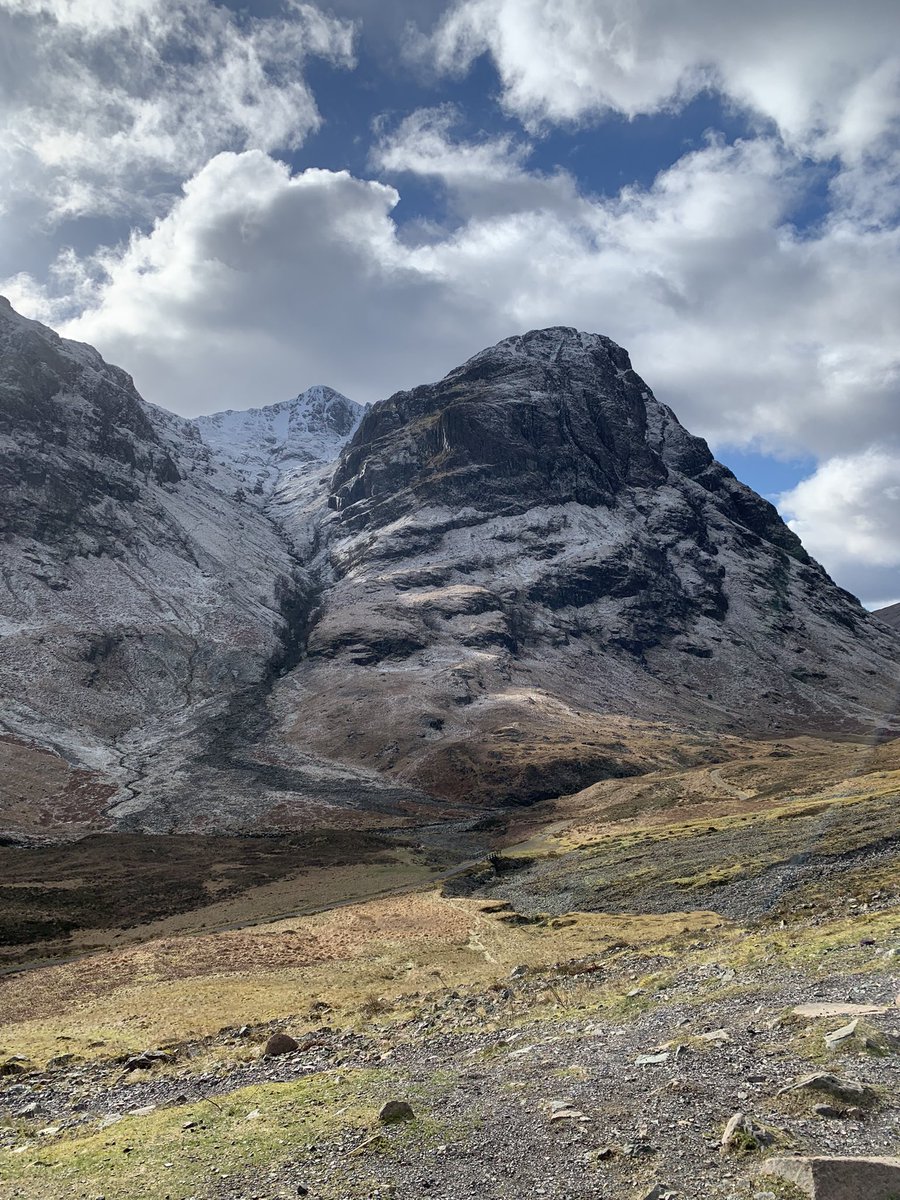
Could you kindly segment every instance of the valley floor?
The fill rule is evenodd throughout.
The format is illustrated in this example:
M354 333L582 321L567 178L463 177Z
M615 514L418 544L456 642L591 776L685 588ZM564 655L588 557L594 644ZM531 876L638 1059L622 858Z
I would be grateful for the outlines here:
M641 1200L659 1183L683 1200L790 1195L757 1171L770 1154L894 1155L900 1151L897 1081L900 974L900 747L797 741L748 748L717 765L614 781L530 811L452 830L442 862L437 827L367 843L355 860L346 843L314 866L276 856L243 861L243 888L205 893L207 903L99 937L87 928L18 947L9 958L60 957L54 964L0 977L0 1196L25 1200L268 1200L300 1195L333 1199L448 1197ZM721 1153L722 1129L738 1109L770 1132L770 1145ZM778 1093L806 1075L825 1072L862 1086L857 1098L812 1089ZM293 1034L300 1047L282 1058L263 1057L266 1040L276 1030ZM390 1098L409 1102L414 1119L385 1125L377 1113ZM857 1016L861 1023L831 1049L824 1038ZM58 879L76 879L74 861L58 861ZM213 855L205 877L230 878ZM475 862L477 845L503 851Z

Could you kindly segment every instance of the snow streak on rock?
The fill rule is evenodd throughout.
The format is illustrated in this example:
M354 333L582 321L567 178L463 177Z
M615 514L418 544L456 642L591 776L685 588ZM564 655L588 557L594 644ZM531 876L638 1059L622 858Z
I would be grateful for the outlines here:
M76 832L113 820L127 827L166 829L298 828L316 821L399 821L453 805L519 803L581 788L604 776L644 771L657 760L621 729L651 722L670 750L729 732L872 731L891 727L897 643L888 630L833 584L767 502L737 481L650 391L610 339L563 328L535 331L483 351L438 383L398 394L365 410L325 386L281 404L187 421L141 401L126 373L3 305L0 309L0 483L11 500L0 513L3 554L0 629L4 745L19 774L0 827L17 836L64 827ZM52 805L34 806L38 778L55 780Z

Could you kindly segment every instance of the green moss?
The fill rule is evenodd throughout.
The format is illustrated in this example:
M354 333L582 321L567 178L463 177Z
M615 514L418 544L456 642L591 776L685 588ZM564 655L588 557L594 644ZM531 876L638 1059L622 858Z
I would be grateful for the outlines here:
M808 1200L807 1193L793 1184L779 1179L774 1176L766 1175L757 1180L753 1186L754 1191L764 1190L770 1192L779 1200Z
M390 1077L379 1071L355 1071L343 1075L317 1074L295 1082L248 1087L210 1101L169 1108L143 1116L128 1117L102 1130L30 1145L22 1152L0 1151L0 1181L17 1184L22 1197L48 1200L82 1194L104 1195L105 1200L163 1200L167 1197L202 1194L211 1181L263 1166L267 1169L299 1154L322 1137L340 1130L366 1131L377 1115L377 1108L389 1091ZM405 1128L403 1138L415 1132Z

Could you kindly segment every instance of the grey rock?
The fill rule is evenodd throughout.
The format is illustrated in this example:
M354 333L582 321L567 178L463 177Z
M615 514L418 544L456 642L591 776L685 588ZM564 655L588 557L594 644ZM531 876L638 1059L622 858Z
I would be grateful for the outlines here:
M847 1080L829 1073L820 1072L812 1074L779 1089L778 1096L796 1092L824 1093L846 1103L866 1106L874 1103L877 1098L876 1093L869 1087L856 1081Z
M411 1105L405 1101L393 1099L386 1102L379 1111L378 1118L381 1122L386 1124L412 1120L415 1115Z
M825 1035L826 1047L833 1052L849 1050L866 1051L879 1054L893 1053L900 1047L900 1039L890 1034L880 1031L863 1021L861 1017L857 1017L846 1025Z
M889 1007L885 1005L872 1005L849 1003L827 1002L815 1002L798 1005L793 1010L794 1014L802 1017L811 1018L848 1016L853 1017L883 1014L889 1012Z
M856 1018L846 1025L825 1035L825 1041L828 1049L833 1051L843 1048L854 1040L859 1023L859 1018Z
M900 1193L900 1158L865 1158L824 1157L772 1158L764 1163L761 1169L764 1174L769 1174L793 1184L813 1200L895 1200Z

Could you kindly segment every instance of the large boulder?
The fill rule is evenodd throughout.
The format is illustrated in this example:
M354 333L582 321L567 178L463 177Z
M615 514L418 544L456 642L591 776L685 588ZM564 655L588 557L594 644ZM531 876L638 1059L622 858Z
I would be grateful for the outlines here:
M812 1200L895 1200L900 1194L900 1158L806 1157L776 1157L768 1160L762 1167L762 1173L774 1176L795 1185Z

